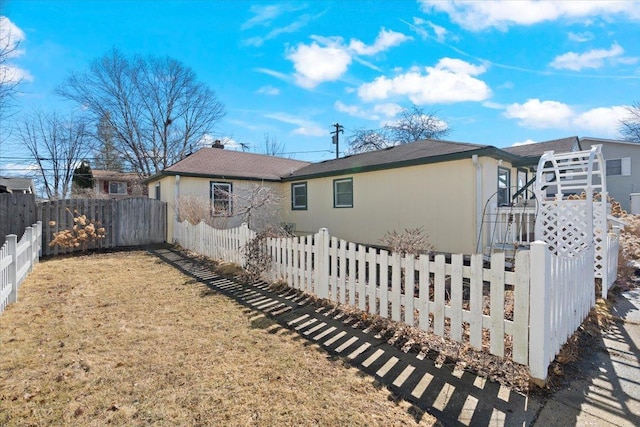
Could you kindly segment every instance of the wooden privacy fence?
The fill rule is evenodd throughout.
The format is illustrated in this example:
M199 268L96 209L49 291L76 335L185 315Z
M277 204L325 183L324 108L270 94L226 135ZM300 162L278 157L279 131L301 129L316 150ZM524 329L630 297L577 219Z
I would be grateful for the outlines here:
M4 311L8 304L16 302L18 298L18 291L19 287L33 267L39 260L41 246L42 228L41 223L39 222L27 228L22 238L18 241L16 234L11 234L6 237L6 241L0 249L0 314Z
M53 201L49 201L38 203L38 219L43 223L43 255L56 255L86 249L111 248L126 246L134 246L166 242L166 203L154 199L142 198L112 199L73 199ZM52 247L48 245L54 238L54 234L66 229L72 229L75 224L74 217L84 215L97 226L105 228L105 238L89 242L87 247L64 248L57 245Z
M504 253L495 253L488 264L481 255L405 255L372 248L331 237L325 228L314 235L289 238L268 238L264 249L271 257L271 269L266 274L270 280L285 280L290 287L337 303L350 305L366 312L397 321L464 343L502 357L511 357L515 362L529 366L532 378L545 381L549 364L569 337L580 325L595 302L593 255L592 249L577 258L553 256L544 242L533 242L529 250L517 252L513 270L506 271ZM185 248L213 258L243 263L242 247L256 234L244 225L234 230L218 230L203 224L175 223L174 241Z
M0 193L0 243L4 242L7 235L12 234L22 236L27 228L37 221L37 212L35 195L31 194L9 193Z

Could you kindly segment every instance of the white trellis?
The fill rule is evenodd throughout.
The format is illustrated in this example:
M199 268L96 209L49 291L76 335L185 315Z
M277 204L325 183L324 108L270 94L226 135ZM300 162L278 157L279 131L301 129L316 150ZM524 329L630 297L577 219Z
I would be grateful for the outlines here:
M552 151L545 152L541 157L537 168L535 193L539 206L539 211L536 221L535 231L536 239L545 241L554 256L575 258L593 250L595 277L604 278L608 277L607 252L607 199L605 165L601 150L601 145L594 145L590 150L557 154ZM594 193L599 195L598 199L594 199ZM583 195L583 198L573 197Z

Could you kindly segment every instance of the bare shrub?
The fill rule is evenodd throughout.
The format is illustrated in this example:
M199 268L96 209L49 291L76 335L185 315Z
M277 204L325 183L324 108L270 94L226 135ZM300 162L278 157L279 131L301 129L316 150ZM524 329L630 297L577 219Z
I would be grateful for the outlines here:
M93 219L86 218L86 215L80 215L77 210L72 211L67 207L67 211L73 218L74 225L71 229L67 229L54 233L54 238L48 245L52 247L56 245L63 248L69 248L71 249L80 247L84 251L87 249L89 244L105 238L105 228L98 222ZM51 221L49 225L55 225L55 221Z
M428 235L426 235L422 227L411 229L406 229L400 233L394 230L386 233L380 241L384 246L388 247L391 251L400 253L403 256L407 254L412 254L417 255L421 253L428 253L434 249L428 240Z
M203 221L208 225L215 228L222 229L226 228L228 220L228 216L222 215L213 215L212 212L211 203L210 199L195 195L184 195L178 197L175 203L175 208L180 222L187 221L192 225L196 225Z
M245 259L244 271L241 275L240 279L246 283L254 282L260 279L261 274L269 269L271 265L271 255L267 252L266 243L267 238L293 237L291 233L287 232L283 227L271 226L257 233L255 237L248 242L242 249Z

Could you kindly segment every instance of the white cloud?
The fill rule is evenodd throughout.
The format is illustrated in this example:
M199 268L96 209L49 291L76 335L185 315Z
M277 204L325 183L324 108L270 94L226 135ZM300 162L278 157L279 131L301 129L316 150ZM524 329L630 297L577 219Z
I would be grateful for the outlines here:
M396 117L403 109L401 106L395 103L385 103L379 104L374 106L373 110L377 113L383 114L385 117L390 118Z
M555 101L541 101L538 99L529 99L523 104L515 103L507 106L504 116L508 118L518 119L521 126L535 128L563 128L570 127L570 121L575 114L569 106L563 103Z
M435 67L426 67L424 75L420 69L415 68L403 74L390 78L382 76L369 83L365 83L358 88L358 94L364 101L382 100L397 95L406 96L414 103L420 105L424 104L460 102L467 101L483 101L491 95L491 91L485 82L474 77L487 69L484 65L477 66L458 59L442 58Z
M312 121L294 116L286 113L273 113L265 116L265 117L280 121L285 123L292 124L298 127L291 131L291 134L303 135L306 136L327 136L330 132Z
M379 33L373 45L368 45L356 39L352 39L347 46L341 37L333 37L311 36L313 42L309 44L300 43L296 46L288 50L286 58L293 62L295 71L294 78L298 85L307 89L311 89L324 82L338 80L348 69L354 58L364 65L377 70L375 65L356 57L357 55L370 56L389 49L411 38L403 34L382 28Z
M301 6L288 3L280 3L278 4L262 6L264 5L253 5L249 10L255 15L241 25L241 30L245 30L257 26L270 26L273 21L274 20L283 14L289 12L294 12L304 8L307 6Z
M382 28L379 33L373 45L368 46L361 41L356 39L350 39L349 48L359 55L363 55L370 56L389 49L390 48L398 45L412 38L410 37L398 32L396 32Z
M575 71L579 71L585 68L591 68L596 69L602 67L606 61L613 64L621 62L626 63L632 63L637 61L637 58L625 57L620 56L624 53L624 49L615 42L610 49L594 49L581 54L573 52L569 52L558 56L549 64L554 68L559 69L567 69Z
M444 41L446 37L447 31L444 27L437 25L431 22L428 22L428 24L432 29L434 32L436 36L437 41L442 42Z
M568 38L573 41L580 42L580 43L589 41L594 39L594 37L593 33L587 31L585 32L579 33L569 32L568 34Z
M601 136L618 136L618 131L621 121L628 116L628 111L626 106L614 106L612 107L602 107L592 109L575 116L574 123L577 127Z
M339 112L347 114L351 116L371 120L379 120L379 116L366 111L359 106L355 105L347 105L342 102L338 100L334 104L334 108Z
M348 68L351 61L351 55L345 50L339 46L321 46L313 41L310 45L300 44L288 53L287 58L293 62L296 71L294 75L297 84L302 87L310 89L325 81L334 81L340 78Z
M265 68L256 68L255 71L265 74L269 75L278 79L285 81L289 81L291 80L289 75L273 70Z
M260 94L270 95L271 96L275 96L280 94L280 90L277 88L268 85L260 88L256 91Z
M536 143L536 141L529 139L526 140L522 142L517 142L512 145L513 146L515 147L516 146L528 145Z
M425 13L430 13L434 11L448 14L450 19L468 30L477 31L493 27L503 30L515 25L531 25L547 21L564 20L588 20L599 17L609 18L619 16L627 19L640 20L640 3L628 1L551 1L529 0L518 1L502 0L491 1L419 0Z
M628 113L627 106L600 107L581 112L576 111L568 105L557 101L541 101L537 99L529 99L523 104L512 104L508 106L504 114L508 118L519 119L519 126L534 128L554 128L571 130L575 133L593 133L603 137L617 137L620 121L626 117Z
M0 16L0 42L8 60L12 60L21 56L26 52L20 48L20 44L25 40L25 33L6 16ZM23 81L33 81L33 76L26 70L18 67L9 62L0 65L0 82L13 83Z
M489 101L486 101L481 104L484 106L484 107L492 109L499 109L499 110L507 108L502 104L498 103Z
M241 42L243 45L248 46L258 47L264 44L264 42L273 39L282 34L286 34L295 32L304 27L310 22L311 16L305 14L295 21L286 26L275 28L265 35L263 36L257 36L246 39Z

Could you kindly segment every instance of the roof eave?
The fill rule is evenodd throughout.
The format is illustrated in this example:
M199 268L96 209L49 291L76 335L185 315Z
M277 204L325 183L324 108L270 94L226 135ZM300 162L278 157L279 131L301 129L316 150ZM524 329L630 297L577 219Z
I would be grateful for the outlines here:
M307 179L350 174L368 172L429 164L458 160L470 158L474 155L491 157L498 159L503 159L512 162L519 160L520 156L514 155L505 151L492 146L484 146L476 149L442 155L426 157L421 157L407 160L357 167L299 175L283 177L283 181L297 181Z

